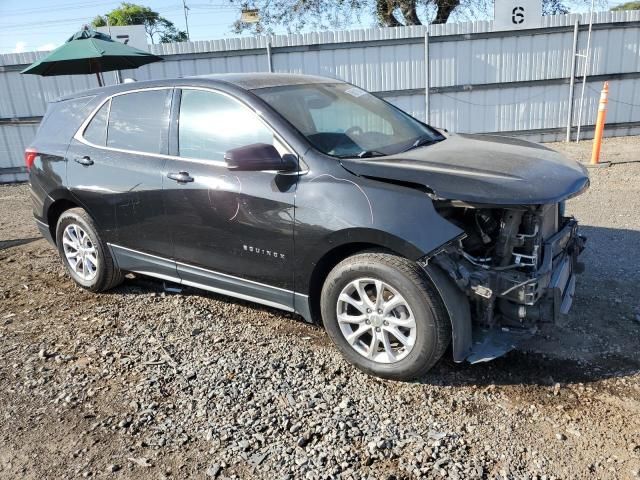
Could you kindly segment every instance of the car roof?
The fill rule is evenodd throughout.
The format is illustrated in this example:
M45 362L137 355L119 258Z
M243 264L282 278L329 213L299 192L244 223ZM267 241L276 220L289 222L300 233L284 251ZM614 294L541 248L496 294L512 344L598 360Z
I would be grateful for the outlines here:
M258 72L256 73L234 73L202 75L179 78L126 83L79 92L61 97L56 101L62 101L86 96L105 95L110 95L131 90L162 86L185 85L199 86L221 84L230 84L244 90L250 90L291 85L296 85L330 83L344 83L340 80L318 76L295 74Z
M250 90L290 85L314 84L323 83L333 83L342 81L324 77L308 75L279 73L269 73L260 72L256 73L239 73L217 74L195 76L186 78L206 79L230 83L246 90Z

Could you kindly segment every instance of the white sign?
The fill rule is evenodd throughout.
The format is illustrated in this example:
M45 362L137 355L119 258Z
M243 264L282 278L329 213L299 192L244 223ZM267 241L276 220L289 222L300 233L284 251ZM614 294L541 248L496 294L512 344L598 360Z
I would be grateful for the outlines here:
M259 10L257 9L243 9L241 13L241 22L246 23L255 23L259 22L260 19L259 14Z
M539 28L541 25L542 9L542 0L495 0L494 13L494 30L509 30Z
M98 27L96 30L100 32L111 36L112 40L121 42L127 45L148 52L147 34L144 25L131 25L129 26L124 26Z

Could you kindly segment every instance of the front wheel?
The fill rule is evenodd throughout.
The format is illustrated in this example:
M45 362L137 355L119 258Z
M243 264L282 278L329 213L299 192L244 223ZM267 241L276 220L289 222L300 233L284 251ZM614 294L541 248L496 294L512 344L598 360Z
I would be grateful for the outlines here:
M85 210L77 207L63 212L58 221L56 231L56 244L61 258L72 279L80 286L94 292L107 290L122 282L123 277L116 265L107 247L102 241L92 220Z
M321 306L322 316L326 330L348 361L367 373L394 380L410 380L423 375L441 358L451 339L450 323L440 298L424 271L416 264L404 258L389 254L377 253L363 253L348 258L341 262L329 274L322 289Z

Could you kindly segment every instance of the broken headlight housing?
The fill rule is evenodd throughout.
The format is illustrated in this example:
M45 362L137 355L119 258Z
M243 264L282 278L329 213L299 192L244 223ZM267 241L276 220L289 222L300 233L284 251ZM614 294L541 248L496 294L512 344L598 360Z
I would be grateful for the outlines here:
M466 294L470 300L473 316L476 322L485 325L527 326L538 321L553 321L570 306L574 285L573 274L578 270L577 257L583 247L584 239L577 234L577 221L563 215L563 204L506 206L477 205L448 201L434 201L437 211L444 217L461 228L465 234L423 259L423 263L433 262L445 271Z

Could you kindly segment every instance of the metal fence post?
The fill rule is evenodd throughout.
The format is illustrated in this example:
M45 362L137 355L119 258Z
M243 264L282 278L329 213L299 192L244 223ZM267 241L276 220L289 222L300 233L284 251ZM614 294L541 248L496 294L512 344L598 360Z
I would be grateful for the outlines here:
M579 29L579 20L576 20L574 26L572 54L570 73L570 84L569 89L567 121L566 142L570 142L571 138L571 131L573 116L573 102L574 96L575 76L575 72L577 49L577 45Z
M587 41L587 49L584 58L584 65L579 110L579 115L576 137L576 143L580 142L580 137L583 120L583 110L584 98L587 76L590 69L589 60L590 62L591 41L594 11L594 0L592 0L591 3L590 16Z
M425 73L425 123L429 124L430 120L430 97L429 99L430 91L430 71L429 48L429 27L427 24L424 37L424 51Z
M268 72L271 73L273 72L272 54L271 43L271 38L270 34L267 38L266 51L267 56Z

